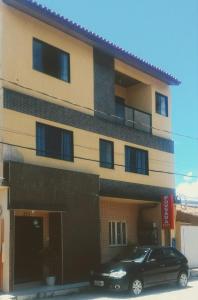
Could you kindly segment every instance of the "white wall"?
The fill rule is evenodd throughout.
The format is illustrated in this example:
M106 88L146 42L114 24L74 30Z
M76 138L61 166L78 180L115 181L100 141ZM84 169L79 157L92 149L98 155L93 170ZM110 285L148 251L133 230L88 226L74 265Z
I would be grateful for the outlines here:
M8 292L9 290L9 254L10 234L10 212L7 208L8 194L8 189L6 188L0 187L0 204L2 209L2 213L0 217L0 219L3 219L4 221L4 240L3 247L0 249L4 252L2 254L3 268L3 291Z
M182 225L181 228L181 252L187 257L190 269L191 268L197 268L198 266L198 238L197 240L198 234L198 226Z

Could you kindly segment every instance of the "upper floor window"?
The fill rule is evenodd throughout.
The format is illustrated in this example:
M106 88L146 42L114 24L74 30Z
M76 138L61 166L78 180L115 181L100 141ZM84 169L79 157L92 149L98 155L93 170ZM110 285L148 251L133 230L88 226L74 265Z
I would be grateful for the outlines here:
M70 58L69 54L57 48L39 40L35 38L33 38L33 68L38 71L42 72L46 74L62 80L68 82L70 82Z
M126 119L125 118L125 102L123 98L116 96L115 101L115 115L118 117L122 120Z
M45 124L37 123L36 126L36 154L40 156L43 156L53 158L60 159L68 161L73 161L73 134L72 132L55 127L46 125Z
M148 170L148 151L147 151L140 149L132 148L134 147L125 146L125 169L127 172L131 172L146 175L148 175L149 171Z
M100 139L100 166L106 168L113 169L114 167L114 151L113 142L105 140Z
M159 93L156 92L156 111L157 113L162 115L168 117L168 97Z

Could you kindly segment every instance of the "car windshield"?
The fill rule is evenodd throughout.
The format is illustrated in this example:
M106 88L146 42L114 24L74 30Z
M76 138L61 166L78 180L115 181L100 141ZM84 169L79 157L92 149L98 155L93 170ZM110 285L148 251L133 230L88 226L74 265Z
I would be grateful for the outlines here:
M142 248L134 247L136 248L131 249L129 253L127 254L129 255L124 254L126 255L122 257L121 261L131 261L139 263L143 262L145 258L149 251L149 248Z

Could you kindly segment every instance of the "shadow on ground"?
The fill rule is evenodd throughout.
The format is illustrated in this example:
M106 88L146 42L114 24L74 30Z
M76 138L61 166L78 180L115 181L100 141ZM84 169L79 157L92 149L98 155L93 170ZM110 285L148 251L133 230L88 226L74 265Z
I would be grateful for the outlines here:
M82 293L80 299L80 300L100 300L117 299L121 300L130 299L135 299L135 298L130 295L127 293L115 292L111 292L98 289L91 289L85 293ZM168 293L170 293L170 294L175 291L178 291L178 287L175 285L162 285L164 286L160 286L146 289L140 297L136 299L142 299L146 298L146 297L154 295L167 294L167 300L168 298ZM192 288L190 282L187 288L185 289L190 289ZM76 297L72 298L72 299L76 299L75 298ZM77 299L79 299L80 298L76 298Z

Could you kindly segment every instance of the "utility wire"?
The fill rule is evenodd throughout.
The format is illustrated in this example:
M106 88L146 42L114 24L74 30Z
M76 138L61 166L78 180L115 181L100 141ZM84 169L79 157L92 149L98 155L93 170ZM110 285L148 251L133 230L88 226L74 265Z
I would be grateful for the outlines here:
M97 112L106 116L117 118L121 120L123 119L121 117L106 113L106 112L101 111L97 110L71 102L71 101L60 98L41 91L36 90L25 86L10 80L0 77L0 80L11 84L21 88L35 92L44 96L46 96L56 100L61 101L70 105L93 112ZM141 125L150 129L154 129L154 130L167 133L173 135L175 135L189 139L198 141L198 137L192 137L192 136L179 133L162 129L156 128L157 127L147 125L146 123L133 121L131 120L125 120L130 123L135 124Z
M18 130L14 130L6 128L0 127L0 131L3 131L16 134L21 135L23 135L31 137L36 138L36 135L34 134L32 134L24 132ZM80 144L74 144L74 146L81 148L83 148L89 150L99 151L99 149L97 148L92 147L88 146L78 145ZM166 164L173 165L173 162L169 161L161 160L159 159L149 158L149 160L161 162ZM123 156L123 153L119 152L114 152L114 154L118 155Z
M179 197L182 198L180 197L185 197L196 201L198 199L198 195L194 197L193 196L189 196L184 194L178 193L177 197L178 195L178 199ZM179 199L185 201L185 200L189 200L187 199ZM198 202L197 203L198 205Z
M97 112L106 115L116 117L119 119L122 119L119 117L114 115L108 114L104 112L98 110L92 109L88 107L80 105L64 99L59 98L43 92L27 87L20 84L0 77L0 80L4 81L19 87L35 92L54 99L64 102L68 104L94 112ZM178 133L176 133L166 130L164 130L157 128L149 126L147 124L139 122L136 122L131 120L127 120L127 122L135 123L140 124L146 127L146 126L153 129L171 134L176 135L198 141L198 138ZM168 172L167 172L160 170L150 170L148 171L155 172L159 172L173 175L190 177L194 178L198 178L198 176L193 176L180 173ZM149 159L152 160L168 163L166 164L173 164L170 162L154 159ZM32 149L29 147L23 147L27 149L36 151L36 149ZM18 147L22 147L23 146L13 144L13 146ZM77 145L75 146L87 148L85 146L79 145ZM76 158L89 160L90 159L77 157ZM35 136L27 133L26 134L26 135L33 136ZM116 164L118 165L116 166L121 166L125 167L126 166ZM8 145L12 146L12 144L7 143L7 145ZM95 160L91 160L93 161L100 162L96 160ZM14 132L17 133L17 131ZM10 131L12 130L7 130ZM94 149L97 150L99 149Z
M173 172L160 170L150 169L148 169L149 172L160 173L164 174L173 175L192 178L197 178L198 180L198 176L192 175L188 175L180 173ZM15 144L9 143L4 142L0 141L0 144L10 146L24 149L33 151L37 151L41 152L41 151L32 147L23 146ZM95 162L99 163L101 162L100 160L92 159L84 157L78 156L73 156L74 159L78 159L82 160ZM117 166L126 168L125 167L125 165L115 163L114 165ZM59 154L54 152L53 154ZM141 170L145 170L143 169L141 168Z

